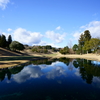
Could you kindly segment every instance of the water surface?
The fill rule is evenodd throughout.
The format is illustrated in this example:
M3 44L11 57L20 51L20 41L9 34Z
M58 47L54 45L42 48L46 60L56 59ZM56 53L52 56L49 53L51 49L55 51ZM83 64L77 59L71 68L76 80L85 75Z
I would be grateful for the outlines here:
M87 60L81 59L75 59L59 58L61 59L57 59L51 60L52 59L45 60L33 61L27 65L20 66L18 67L2 69L0 71L0 81L1 79L0 86L0 100L100 100L100 62Z

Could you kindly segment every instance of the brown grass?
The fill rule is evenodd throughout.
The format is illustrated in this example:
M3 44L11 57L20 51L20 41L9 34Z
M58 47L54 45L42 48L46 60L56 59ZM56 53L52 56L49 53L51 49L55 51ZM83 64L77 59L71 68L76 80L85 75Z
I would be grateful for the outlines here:
M0 61L0 68L5 68L14 66L24 63L28 62L30 60L15 60L11 61Z

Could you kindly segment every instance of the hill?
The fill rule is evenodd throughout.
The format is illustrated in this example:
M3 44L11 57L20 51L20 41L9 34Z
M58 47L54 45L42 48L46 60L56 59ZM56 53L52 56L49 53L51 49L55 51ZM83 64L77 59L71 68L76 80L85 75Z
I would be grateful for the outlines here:
M7 49L6 49L0 47L0 56L17 56L25 55L27 54L23 53L11 51Z

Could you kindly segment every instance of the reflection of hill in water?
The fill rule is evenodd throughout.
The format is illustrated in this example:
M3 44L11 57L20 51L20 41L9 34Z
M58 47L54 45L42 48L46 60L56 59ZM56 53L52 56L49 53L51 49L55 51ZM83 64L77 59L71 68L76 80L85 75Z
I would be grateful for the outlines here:
M100 78L100 64L94 63L93 61L81 59L72 59L66 58L62 57L64 58L54 59L49 59L35 60L30 62L26 64L24 64L19 67L20 66L16 67L18 66L12 68L0 69L0 79L2 82L5 78L6 75L9 81L11 79L11 75L14 74L16 74L14 78L16 79L16 77L21 79L19 80L17 80L21 82L21 80L25 78L25 79L29 79L29 77L37 78L43 75L46 75L47 78L54 78L60 75L65 75L64 70L65 72L65 68L68 68L68 70L72 70L77 68L78 72L77 71L77 75L81 75L81 78L87 82L89 84L91 84L93 80L93 77L97 77ZM54 68L51 71L44 74L42 71L43 69L47 69L48 66L52 66ZM17 75L17 73L20 73L18 72L22 72L21 74ZM31 66L34 65L33 67L28 67ZM23 67L26 66L25 68Z

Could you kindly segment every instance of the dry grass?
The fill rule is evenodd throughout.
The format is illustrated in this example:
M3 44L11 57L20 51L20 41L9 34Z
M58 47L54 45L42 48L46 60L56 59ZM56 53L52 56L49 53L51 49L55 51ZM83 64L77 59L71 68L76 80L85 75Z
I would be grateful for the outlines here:
M62 54L58 52L56 53L52 52L52 54L36 54L34 53L30 50L28 50L24 51L28 53L27 54L34 56L41 56L42 58L42 56L56 58L64 57L71 58L81 58L85 59L92 60L100 61L100 56L95 54L82 54L84 55L72 54L62 55Z
M28 62L30 60L14 60L10 61L0 61L0 68L5 68L14 66L24 63Z
M85 59L92 60L100 61L100 56L95 54L82 54L84 55L71 54L63 55L58 52L54 53L53 51L52 54L40 54L36 53L38 54L32 52L31 50L27 50L23 52L31 56L33 56L33 60L36 58L34 57L45 57L58 58L62 57L71 58L81 58ZM28 62L30 59L24 59L26 60L21 59L23 60L12 60L6 61L8 60L4 61L0 61L0 68L3 68L15 66L20 64ZM6 56L0 56L2 59L2 57L6 57ZM7 56L9 58L11 57L9 55L9 57ZM40 58L40 59L41 59L42 58Z
M54 55L53 57L56 58L54 57L58 58L62 57L73 58L81 58L85 59L92 60L100 61L100 56L95 54L82 54L84 55L71 54L63 55L58 52L55 57Z

